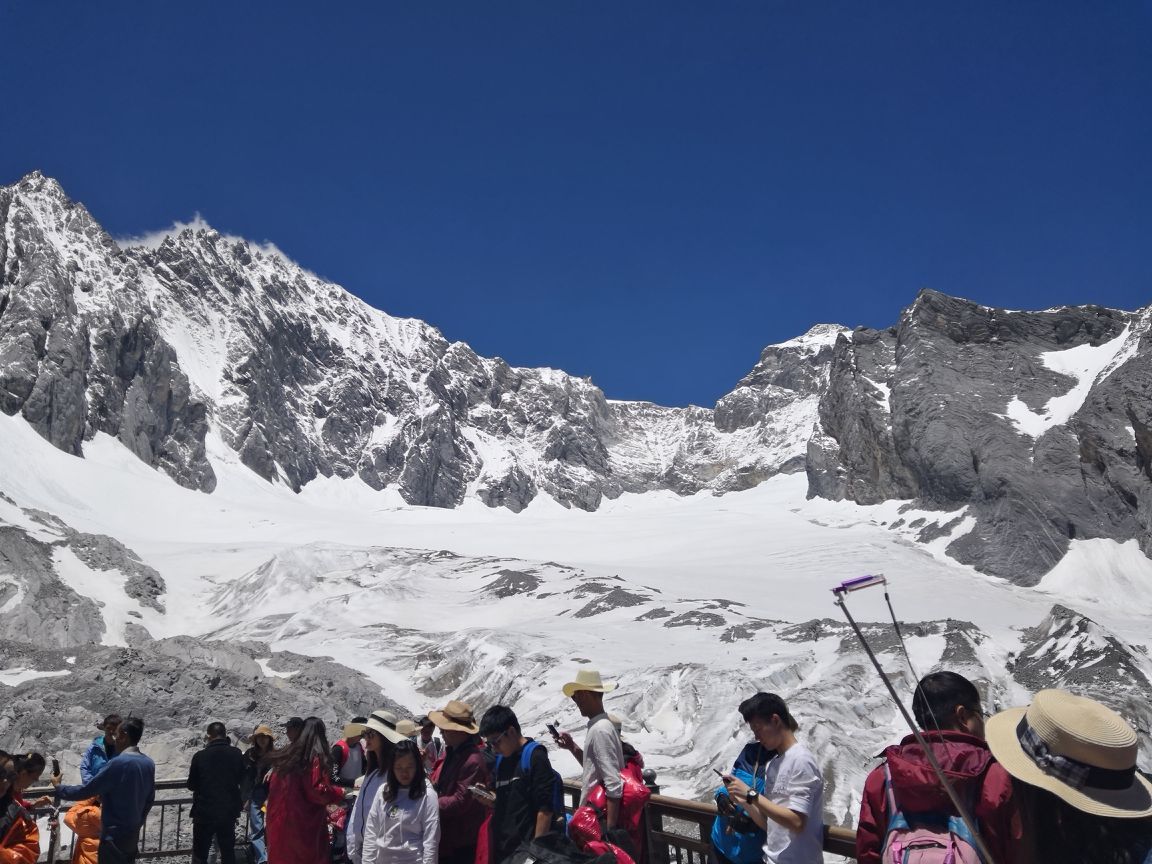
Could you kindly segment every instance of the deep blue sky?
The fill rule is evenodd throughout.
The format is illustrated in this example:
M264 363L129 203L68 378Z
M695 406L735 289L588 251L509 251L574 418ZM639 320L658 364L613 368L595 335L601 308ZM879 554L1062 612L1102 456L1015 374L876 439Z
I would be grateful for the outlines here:
M285 2L59 2L0 4L0 185L38 168L55 177L115 236L137 234L200 214L220 230L278 244L288 255L392 314L421 317L485 355L592 376L610 397L710 405L754 364L762 346L797 335L816 322L889 326L923 286L1014 309L1089 302L1135 309L1152 301L1152 3L1048 0L913 2L550 0L332 4Z

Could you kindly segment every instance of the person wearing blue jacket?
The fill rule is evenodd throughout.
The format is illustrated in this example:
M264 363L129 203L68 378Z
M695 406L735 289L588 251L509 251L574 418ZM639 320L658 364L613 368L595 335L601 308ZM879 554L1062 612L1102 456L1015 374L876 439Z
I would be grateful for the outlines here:
M130 716L118 726L115 739L117 755L87 782L80 785L60 785L58 776L52 778L57 803L62 800L80 800L99 795L101 799L101 830L98 857L100 864L129 864L137 859L139 832L155 799L155 765L152 759L141 753L137 746L144 730L144 721Z
M715 797L718 811L711 834L710 864L751 864L762 861L766 832L752 821L743 808L732 801L724 785L720 785ZM741 779L758 792L763 793L768 766L777 753L767 749L754 739L742 749L735 761L730 774Z
M80 765L81 781L87 784L116 753L114 742L117 730L123 719L117 714L110 714L104 718L103 722L95 724L101 732L91 743L83 755Z

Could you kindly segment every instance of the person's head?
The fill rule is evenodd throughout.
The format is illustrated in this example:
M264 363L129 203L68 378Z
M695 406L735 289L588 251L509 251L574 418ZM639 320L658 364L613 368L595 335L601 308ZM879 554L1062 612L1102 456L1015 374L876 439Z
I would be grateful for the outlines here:
M405 739L395 746L392 761L387 773L386 786L384 793L386 801L395 801L399 789L406 789L410 798L416 799L424 795L425 787L425 774L422 760L417 745L410 740Z
M795 742L794 733L800 728L790 713L784 701L778 694L759 692L745 700L737 708L758 742L767 749L782 752Z
M431 741L433 737L436 727L426 714L416 719L417 726L420 726L420 740L426 744Z
M363 735L364 729L364 721L353 720L353 721L345 725L341 735L350 748L359 744Z
M281 750L272 752L268 757L268 764L284 773L293 773L309 771L314 763L318 761L322 773L327 774L331 766L330 750L325 725L321 719L313 716L303 721L303 725L297 737Z
M604 712L603 703L604 694L613 691L618 686L616 682L610 683L604 682L599 671L581 668L573 680L563 685L562 692L575 703L582 716L592 718Z
M482 717L480 724L480 734L489 748L495 753L505 757L513 755L522 745L522 733L520 724L514 712L507 706L497 705L488 709Z
M144 722L141 718L129 717L119 724L117 728L115 743L117 751L122 751L131 746L136 746L142 737L145 727Z
M1124 857L1134 844L1152 844L1152 783L1137 772L1139 740L1135 731L1120 715L1096 701L1060 690L1038 691L1029 707L1008 709L990 718L987 724L987 744L998 762L1012 777L1021 812L1023 836L1033 844L1032 861L1054 862L1114 862L1132 860Z
M15 756L10 759L13 778L11 785L15 795L22 795L26 789L38 782L46 766L46 760L42 754L34 752Z
M285 724L285 734L290 744L296 742L300 736L305 724L304 718L293 716L288 719Z
M980 738L984 737L984 717L979 693L974 684L959 674L948 671L940 671L924 676L918 684L913 695L912 706L915 718L922 731L947 730L964 732Z
M447 746L454 748L464 745L479 733L479 727L476 723L472 707L467 703L457 700L451 700L443 709L430 712L429 717L435 725L440 730L444 741Z
M208 724L206 731L206 740L211 741L225 739L228 737L226 727L222 722L215 721Z
M264 724L260 724L254 728L253 732L249 740L258 752L263 753L271 750L274 745L274 732L270 727Z
M97 729L102 731L107 742L114 742L117 730L122 721L121 715L113 713L106 716L102 721L97 723Z

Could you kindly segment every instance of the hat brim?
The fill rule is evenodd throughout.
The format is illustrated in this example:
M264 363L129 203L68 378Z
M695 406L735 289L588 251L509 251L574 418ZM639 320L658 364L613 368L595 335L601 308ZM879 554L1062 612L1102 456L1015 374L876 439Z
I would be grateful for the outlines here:
M394 729L388 727L383 724L371 719L362 727L366 730L369 729L381 735L392 743L397 744L408 739Z
M563 685L562 690L565 696L569 698L576 692L581 691L586 691L604 693L612 692L620 685L616 682L594 686L577 682L569 682Z
M1138 771L1131 785L1125 789L1109 790L1089 787L1078 789L1041 770L1024 751L1017 736L1017 727L1027 711L1026 706L1005 710L987 720L985 732L988 745L996 759L1007 772L1019 780L1050 792L1076 809L1089 814L1104 817L1137 819L1152 816L1152 786Z
M439 729L449 731L457 731L475 735L479 733L479 726L474 723L470 726L463 724L451 719L441 711L431 711L427 716L430 721Z

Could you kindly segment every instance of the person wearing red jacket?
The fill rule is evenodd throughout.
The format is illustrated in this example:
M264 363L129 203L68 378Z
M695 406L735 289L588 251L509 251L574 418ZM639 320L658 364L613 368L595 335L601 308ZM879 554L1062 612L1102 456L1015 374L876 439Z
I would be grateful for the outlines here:
M287 747L268 756L267 762L271 767L266 819L266 835L269 861L279 864L329 864L331 857L327 826L327 807L343 803L345 791L330 782L330 753L323 721L311 716L306 721L299 737Z
M485 786L489 784L489 771L483 754L477 743L479 728L470 705L453 699L443 710L429 712L428 717L441 731L446 747L445 753L434 770L432 780L438 799L441 833L439 845L439 864L474 864L480 830L488 813L487 809L468 789L474 785Z
M1013 798L1011 777L995 760L984 739L984 717L978 691L970 681L954 672L930 673L918 683L913 699L913 713L925 739L961 800L971 802L977 829L997 864L1015 862L1021 836L1021 820ZM900 744L886 748L884 754L895 800L903 812L956 815L954 806L914 735L908 735ZM871 771L865 783L857 832L856 851L858 864L880 864L891 815L885 790L886 776L884 763Z

